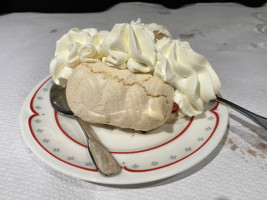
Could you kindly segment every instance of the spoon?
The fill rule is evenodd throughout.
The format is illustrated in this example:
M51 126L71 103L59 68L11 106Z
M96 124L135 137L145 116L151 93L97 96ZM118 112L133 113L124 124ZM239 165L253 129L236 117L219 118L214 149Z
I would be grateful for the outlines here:
M94 163L98 169L102 174L106 176L111 176L116 175L121 172L121 167L118 163L106 148L97 140L94 137L90 131L88 127L88 123L87 123L75 115L71 110L68 105L66 98L66 89L65 87L54 84L53 84L50 90L50 101L53 108L59 113L65 115L73 116L75 118L82 128L87 140L88 149Z
M267 130L267 118L260 116L239 106L223 98L217 96L217 101L222 102L228 105L237 111L246 116L263 128L266 130Z

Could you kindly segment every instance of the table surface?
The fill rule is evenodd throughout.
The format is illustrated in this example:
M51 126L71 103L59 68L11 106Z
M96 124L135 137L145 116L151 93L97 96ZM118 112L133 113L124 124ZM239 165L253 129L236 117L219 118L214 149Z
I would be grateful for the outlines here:
M43 163L29 151L21 136L19 124L19 115L23 102L33 87L49 74L49 65L54 53L56 41L71 28L75 27L82 28L92 27L102 30L110 30L115 23L129 22L141 18L143 22L148 23L154 22L166 25L177 39L189 41L193 49L206 56L221 79L224 97L260 115L267 116L267 5L259 8L251 8L236 4L196 4L177 9L167 9L159 5L136 3L119 4L104 12L99 13L65 14L15 13L0 16L0 75L0 106L1 110L0 119L0 199L102 199L129 199L181 199L185 200L198 199L228 200L233 199L267 199L267 142L260 136L267 133L253 122L229 108L229 124L224 139L220 144L217 152L198 167L164 180L146 184L125 186L111 186L95 184L74 178L56 171Z

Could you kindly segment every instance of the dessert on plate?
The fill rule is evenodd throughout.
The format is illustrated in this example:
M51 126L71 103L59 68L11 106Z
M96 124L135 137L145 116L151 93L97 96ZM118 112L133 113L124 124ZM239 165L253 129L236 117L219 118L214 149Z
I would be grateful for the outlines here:
M147 131L154 129L165 123L184 116L195 116L203 112L205 103L215 98L220 89L220 80L206 58L192 50L188 42L183 42L174 38L166 27L154 23L150 24L143 24L139 18L136 22L116 24L111 31L99 31L93 28L83 29L72 29L57 41L55 55L50 64L50 71L56 84L66 86L66 94L68 103L72 111L80 118L91 123L108 124L123 128L128 128L136 130Z

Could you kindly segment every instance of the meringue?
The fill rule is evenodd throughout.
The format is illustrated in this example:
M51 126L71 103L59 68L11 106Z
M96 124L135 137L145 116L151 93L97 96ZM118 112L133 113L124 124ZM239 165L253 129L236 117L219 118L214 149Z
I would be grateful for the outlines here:
M174 91L173 87L163 82L163 80L150 74L136 74L126 69L121 69L109 67L102 63L83 63L76 67L72 74L70 76L67 84L66 93L68 104L72 111L80 118L91 123L104 124L108 124L123 128L128 128L136 130L147 131L157 128L168 120L171 114L173 103L173 99Z

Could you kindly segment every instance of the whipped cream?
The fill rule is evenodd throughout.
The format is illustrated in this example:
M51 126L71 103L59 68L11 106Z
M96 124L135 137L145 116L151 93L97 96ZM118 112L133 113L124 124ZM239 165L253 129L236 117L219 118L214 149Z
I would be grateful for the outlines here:
M72 29L59 40L57 42L55 56L50 65L50 71L56 84L62 85L66 85L68 78L75 67L82 63L89 63L102 62L108 66L123 69L127 68L134 73L149 73L161 78L175 89L174 100L179 106L179 116L187 115L188 116L194 116L199 114L203 111L205 102L215 99L221 87L220 82L218 77L205 57L193 51L188 43L173 39L171 34L166 27L152 23L153 24L143 24L139 18L136 22L116 24L110 32L106 31L99 31L96 29Z
M116 24L109 34L103 42L102 46L106 54L106 56L101 60L108 66L123 68L127 68L133 72L143 72L145 73L153 71L156 61L156 51L154 43L154 36L153 32L148 29L144 24L142 24L140 18L137 22L132 22L129 24L125 23L121 24Z
M78 28L72 28L68 33L63 35L62 38L57 41L56 46L55 56L52 60L50 64L50 71L56 84L61 85L66 85L67 80L70 75L75 67L79 64L83 62L100 62L102 57L103 57L102 53L102 49L101 45L108 33L107 31L98 31L97 29L91 28L79 30Z
M204 107L204 103L216 98L216 94L219 92L221 85L218 77L205 57L193 51L188 42L182 42L178 40L172 40L168 38L164 38L156 42L157 54L157 62L155 68L154 75L161 77L165 82L171 85L175 88L174 101L178 104L180 109L180 113L189 116L194 116L199 114L203 111Z

